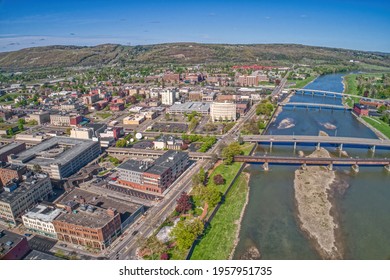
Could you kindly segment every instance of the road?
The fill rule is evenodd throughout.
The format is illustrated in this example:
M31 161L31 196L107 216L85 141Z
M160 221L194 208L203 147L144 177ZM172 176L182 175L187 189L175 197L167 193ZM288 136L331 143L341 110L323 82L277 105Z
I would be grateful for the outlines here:
M128 233L123 239L114 243L114 247L105 256L111 259L136 259L136 250L139 245L138 240L140 235L145 238L149 237L154 231L157 225L160 225L174 209L176 205L176 200L178 199L182 192L189 192L192 187L192 178L194 174L197 174L202 166L205 167L206 162L202 160L195 163L170 187L170 191L164 196L166 197L148 211L146 216L142 222L131 225L127 231ZM133 232L139 232L133 236Z

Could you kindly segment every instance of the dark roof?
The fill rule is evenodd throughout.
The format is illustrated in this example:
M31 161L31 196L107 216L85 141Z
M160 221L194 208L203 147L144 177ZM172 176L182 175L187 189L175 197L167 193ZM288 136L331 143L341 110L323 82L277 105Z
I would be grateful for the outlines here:
M62 260L62 259L50 254L35 250L33 250L23 259L26 260Z
M369 108L365 105L359 104L360 103L356 103L355 102L354 107L356 107L360 109L367 109Z
M147 170L150 166L150 162L148 165L148 163L130 159L130 160L127 161L123 163L119 166L116 168L121 169L123 169L132 171L143 172Z
M21 235L5 230L1 230L0 233L0 253L3 255L7 254L10 250L22 241L25 237Z

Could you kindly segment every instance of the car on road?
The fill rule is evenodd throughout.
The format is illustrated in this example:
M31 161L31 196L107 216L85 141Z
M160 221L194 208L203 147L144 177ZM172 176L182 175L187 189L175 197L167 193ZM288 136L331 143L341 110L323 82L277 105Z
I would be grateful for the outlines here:
M66 248L67 246L67 244L60 244L59 246Z
M138 230L135 230L134 233L133 231L131 235L134 236L137 234L138 234Z
M23 234L27 237L29 237L33 235L28 233L27 233Z

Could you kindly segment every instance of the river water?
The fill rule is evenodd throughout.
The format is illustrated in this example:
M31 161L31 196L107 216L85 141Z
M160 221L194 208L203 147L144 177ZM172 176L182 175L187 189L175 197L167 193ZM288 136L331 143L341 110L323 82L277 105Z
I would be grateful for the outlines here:
M252 246L256 246L261 252L263 259L319 259L318 255L306 236L299 228L296 215L293 184L295 171L298 166L271 166L270 171L264 172L261 165L253 164L247 168L251 175L249 201L241 224L240 239L233 258L238 259ZM335 169L341 185L347 188L335 194L335 207L341 230L346 259L390 259L390 254L390 173L379 167L360 167L360 172L356 174L346 167L337 167ZM364 138L377 138L373 132L357 120L349 111L324 109L320 111L316 109L302 109L284 108L269 127L267 134L282 135L286 134L305 135L318 135L320 130L327 133L331 136L348 136ZM319 77L305 88L339 92L343 91L342 74L332 74ZM295 95L291 97L290 102L326 103L340 105L343 101L339 98L304 95ZM257 149L256 154L294 155L293 147L289 146L274 146L271 151L269 146L265 145ZM346 148L348 155L355 157L390 157L389 151L377 150L374 154L367 149L356 149ZM308 154L315 150L315 146L298 146L297 150ZM333 155L339 155L335 147L326 147Z

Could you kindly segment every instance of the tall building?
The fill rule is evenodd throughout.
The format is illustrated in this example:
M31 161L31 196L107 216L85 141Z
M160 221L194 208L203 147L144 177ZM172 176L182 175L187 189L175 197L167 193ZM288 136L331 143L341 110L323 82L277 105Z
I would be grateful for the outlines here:
M57 239L57 235L53 223L54 219L61 214L61 210L51 207L44 205L38 205L22 216L22 220L25 227L30 230L38 234L52 238Z
M47 199L52 192L52 187L50 179L46 174L29 172L22 176L26 178L21 182L15 181L17 182L11 181L5 186L0 194L0 219L8 223L16 224L16 219L28 209L40 201Z
M172 90L169 89L161 91L162 104L167 105L173 105L175 101L175 92Z
M237 117L236 110L236 105L235 103L223 102L213 102L210 107L210 113L211 119L213 122L218 121L236 121Z
M188 164L188 153L175 151L170 150L165 153L152 163L133 160L129 160L118 166L119 176L117 181L120 185L129 187L143 191L161 194L184 172Z

